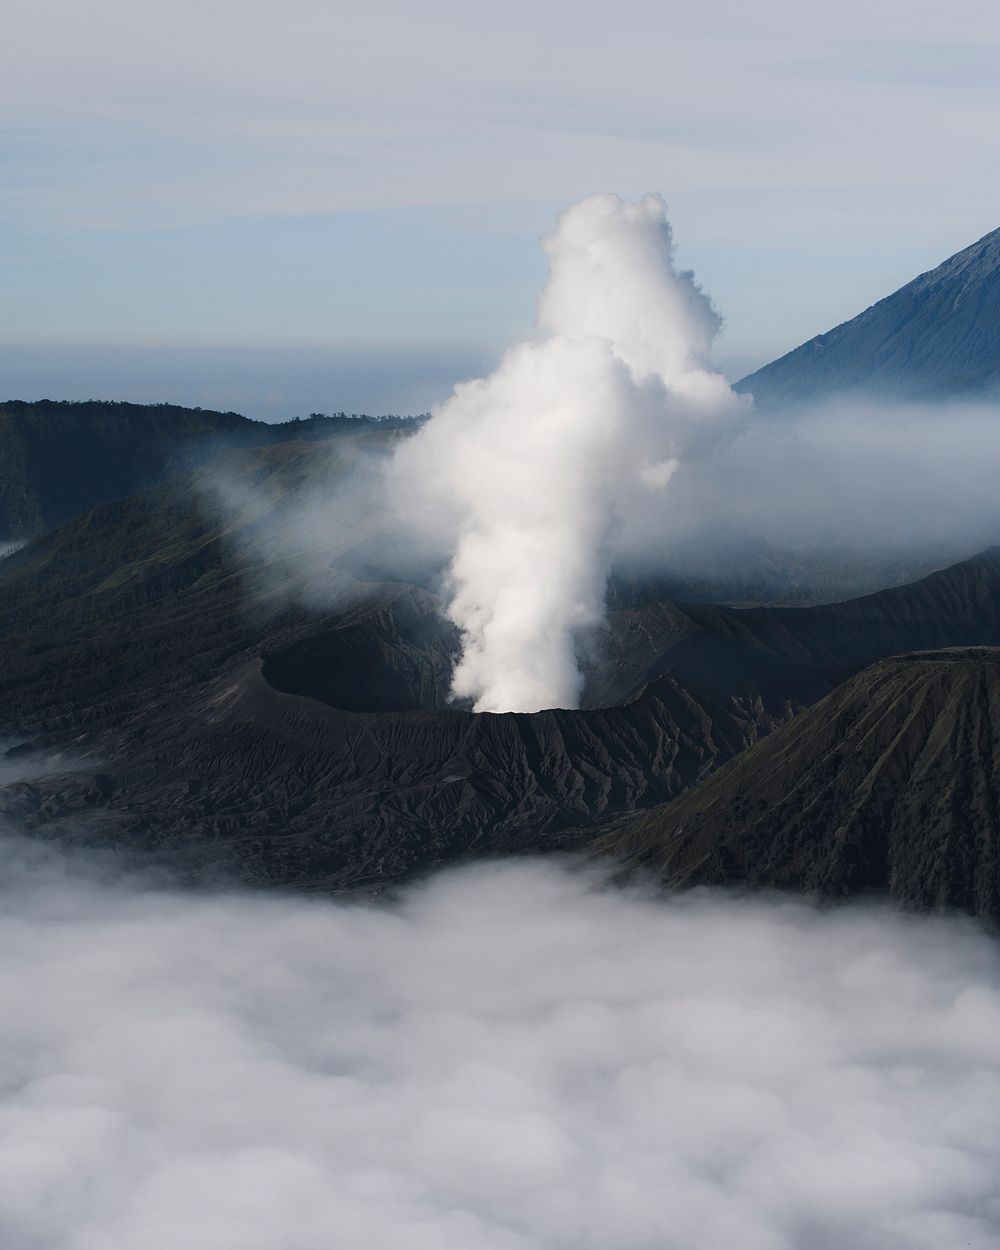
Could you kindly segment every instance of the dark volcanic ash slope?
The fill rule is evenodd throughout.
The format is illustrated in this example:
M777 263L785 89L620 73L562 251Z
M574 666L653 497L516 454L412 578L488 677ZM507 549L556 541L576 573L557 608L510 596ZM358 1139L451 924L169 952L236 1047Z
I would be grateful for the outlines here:
M917 653L889 658L862 672L799 717L732 760L701 785L669 804L624 820L598 844L631 864L642 864L672 884L746 884L815 891L835 896L878 890L920 907L958 907L998 922L1000 916L1000 648L970 648Z
M350 515L300 547L267 552L289 495L317 473L357 472L358 458L376 454L359 439L238 454L250 504L239 520L213 518L176 484L103 506L0 563L0 734L73 750L96 763L69 776L40 779L0 791L0 804L30 827L125 842L163 855L195 876L218 867L253 881L339 887L382 883L470 854L542 849L585 840L588 822L669 800L870 662L892 652L920 647L1000 643L1000 552L995 550L913 585L826 608L749 611L636 600L613 611L584 711L481 717L447 707L447 686L456 640L427 585L369 578L359 557L379 530L378 510L353 497ZM319 609L295 597L296 579L308 565L311 585L326 578L329 605Z
M215 521L171 486L98 508L0 564L0 732L40 745L67 748L101 763L93 771L6 788L0 805L31 827L124 838L198 874L216 866L255 881L347 885L382 882L477 850L534 849L562 826L671 796L746 743L749 727L722 705L705 706L667 680L656 693L609 711L483 717L445 707L456 640L426 588L401 582L359 582L348 572L368 537L363 509L348 529L331 532L323 546L290 550L284 563L259 558L276 511L319 456L346 457L350 449L298 446L253 454L244 477L256 506L240 524ZM295 579L309 561L312 583L326 576L332 608L320 609L295 603Z
M1000 228L914 280L849 321L809 341L737 383L735 390L753 395L758 404L781 405L825 398L837 393L860 392L892 398L936 398L996 394L1000 385Z
M654 685L666 673L688 689L727 698L746 715L780 721L816 701L849 677L876 660L898 652L958 645L1000 645L1000 547L992 547L976 556L911 583L850 600L806 608L766 607L738 609L701 604L652 604L612 614L609 661L588 690L589 702L599 702L617 688L628 697Z

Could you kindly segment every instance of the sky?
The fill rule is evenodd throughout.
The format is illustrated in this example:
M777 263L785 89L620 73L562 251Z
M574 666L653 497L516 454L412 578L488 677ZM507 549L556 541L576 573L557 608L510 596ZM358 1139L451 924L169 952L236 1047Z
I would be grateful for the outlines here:
M311 411L418 408L445 396L453 380L488 368L506 343L529 333L545 263L539 243L565 205L593 192L661 193L667 201L682 267L692 267L726 319L716 358L733 378L851 315L999 224L1000 12L975 0L944 6L898 0L818 6L771 0L756 4L537 2L332 3L186 0L155 7L117 0L8 0L0 56L0 391L18 397L158 398L232 406L267 418Z

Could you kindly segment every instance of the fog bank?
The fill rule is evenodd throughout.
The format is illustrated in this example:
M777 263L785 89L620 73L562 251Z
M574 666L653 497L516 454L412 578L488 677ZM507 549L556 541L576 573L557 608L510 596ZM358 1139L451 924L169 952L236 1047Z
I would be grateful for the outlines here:
M198 896L100 879L80 862L7 839L0 922L0 1040L4 1075L0 1108L0 1244L32 1250L355 1250L688 1250L904 1250L999 1246L1000 960L995 942L961 921L903 916L874 907L820 911L796 902L697 894L669 901L602 887L598 878L545 861L481 865L410 888L396 904L370 905L244 894Z
M653 501L636 494L625 504L619 549L625 556L677 571L696 567L703 575L727 577L735 551L743 561L783 555L831 557L872 567L923 553L956 560L1000 539L1000 508L996 488L996 467L1000 460L1000 404L945 403L880 403L861 397L847 397L781 414L757 412L735 438L713 450L712 456L680 465L667 491Z

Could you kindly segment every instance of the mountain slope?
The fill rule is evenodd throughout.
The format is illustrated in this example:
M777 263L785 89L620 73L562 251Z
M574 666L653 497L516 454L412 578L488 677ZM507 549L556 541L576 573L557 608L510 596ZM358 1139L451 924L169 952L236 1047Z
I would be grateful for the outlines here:
M701 785L668 805L625 819L601 839L599 847L674 884L746 884L815 891L835 896L875 890L920 907L957 907L1000 922L1000 648L972 648L910 654L887 659L856 676L796 719L738 756Z
M445 705L456 638L427 589L402 582L357 582L349 571L369 524L362 508L348 530L331 529L321 546L292 549L285 560L296 573L310 560L313 585L325 576L330 606L316 609L295 601L281 564L262 557L271 516L302 480L333 480L339 461L351 459L348 439L329 447L302 445L248 453L244 479L254 503L246 517L220 524L174 483L94 510L0 564L0 733L71 751L79 758L72 774L5 788L0 807L32 828L113 839L126 830L128 846L155 851L197 876L218 867L255 881L349 886L380 883L484 848L516 850L556 844L558 831L599 814L664 800L705 774L720 751L728 757L756 735L756 727L717 703L706 707L671 683L621 709L480 717Z
M2 804L28 826L153 850L196 876L219 867L253 881L332 886L378 885L469 854L543 849L586 841L588 823L674 798L872 660L899 650L955 644L1000 644L1000 549L918 582L843 604L804 609L735 609L633 598L615 604L604 639L604 662L591 673L585 710L479 717L446 704L455 639L430 588L401 580L372 580L364 553L382 523L376 501L354 492L350 514L292 549L273 548L273 523L284 515L289 494L358 470L385 442L359 437L226 454L207 474L237 462L248 502L244 514L222 520L204 507L196 475L96 509L0 563L0 735L71 750L81 757L71 772L2 790ZM304 570L312 587L325 585L325 607L296 593Z
M809 341L737 383L735 389L753 395L758 404L776 406L826 398L840 392L858 392L890 398L936 398L995 394L1000 386L1000 228L961 251L849 321Z
M362 418L320 417L274 425L249 419L236 413L184 408L169 404L147 405L93 401L77 403L46 401L31 402L9 401L0 405L0 541L29 537L48 530L102 502L118 499L197 465L221 448L268 446L297 438L319 439L371 428L385 428L385 423Z
M819 699L848 677L881 658L898 652L958 645L1000 645L1000 547L992 547L976 556L911 583L850 600L804 608L784 607L732 608L701 604L649 605L630 613L612 614L612 628L618 638L609 667L607 692L617 687L627 699L667 674L686 688L726 696L749 715L762 714L777 722Z

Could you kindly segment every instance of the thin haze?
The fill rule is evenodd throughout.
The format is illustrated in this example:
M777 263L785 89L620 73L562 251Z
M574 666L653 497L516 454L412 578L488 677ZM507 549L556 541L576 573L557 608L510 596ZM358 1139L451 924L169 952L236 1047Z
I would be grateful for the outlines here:
M737 374L838 322L997 225L999 14L982 2L803 5L777 0L746 4L548 2L406 4L385 0L352 7L297 0L282 6L183 0L171 5L9 1L0 53L4 175L1 344L43 344L54 353L18 386L58 396L71 363L54 348L66 344L130 345L134 355L125 373L148 370L146 398L161 398L157 358L144 356L145 345L416 347L490 355L526 330L524 311L541 276L533 244L560 206L607 186L634 197L654 185L667 191L686 264L697 270L728 315L722 349ZM243 392L242 406L267 416L267 387L221 360L210 390ZM302 407L373 407L383 387L373 364L369 397L305 396ZM99 394L119 398L125 380L107 371ZM405 382L378 406L404 407ZM192 403L206 387L192 380Z
M6 838L0 916L0 993L15 1008L0 1016L0 1243L23 1250L409 1250L681 1250L934 1250L999 1246L1000 957L996 943L963 921L902 916L876 906L823 911L795 902L704 894L668 900L604 888L595 876L545 863L492 864L443 875L383 906L234 893L194 896L101 876L85 863Z
M725 581L742 573L751 578L780 568L782 560L807 582L836 560L844 570L842 598L892 582L892 568L916 570L958 561L1000 541L1000 503L997 498L995 468L1000 461L1000 405L964 403L880 404L869 399L844 397L778 418L758 414L708 456L681 463L667 490L653 498L636 493L622 504L622 527L617 546L623 562L649 571ZM850 569L860 580L851 586Z

